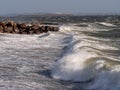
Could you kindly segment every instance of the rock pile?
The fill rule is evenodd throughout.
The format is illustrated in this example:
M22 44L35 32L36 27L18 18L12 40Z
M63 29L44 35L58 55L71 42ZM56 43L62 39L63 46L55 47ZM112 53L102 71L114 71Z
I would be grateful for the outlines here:
M34 34L47 33L49 31L58 31L59 29L59 27L57 26L51 25L47 25L33 24L27 25L29 24L23 23L16 23L13 21L9 21L5 23L4 22L0 22L0 33L5 33L20 34Z

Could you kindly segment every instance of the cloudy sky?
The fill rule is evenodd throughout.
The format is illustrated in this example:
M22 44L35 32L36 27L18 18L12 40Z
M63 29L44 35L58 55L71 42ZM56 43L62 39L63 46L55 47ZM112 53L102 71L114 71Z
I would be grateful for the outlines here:
M37 13L41 12L58 13L120 13L120 0L0 0L0 15L5 14L10 14L14 13L15 15L15 13L19 14L24 13Z

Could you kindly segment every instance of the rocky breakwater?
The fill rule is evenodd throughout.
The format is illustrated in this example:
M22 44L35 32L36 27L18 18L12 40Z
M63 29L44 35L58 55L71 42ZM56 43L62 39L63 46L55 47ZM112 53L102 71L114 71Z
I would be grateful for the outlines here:
M39 24L33 24L21 23L17 23L13 21L8 21L6 22L0 22L0 33L4 33L19 34L34 34L47 33L49 31L54 31L55 32L59 30L59 27L57 25L53 25L41 24L37 23Z

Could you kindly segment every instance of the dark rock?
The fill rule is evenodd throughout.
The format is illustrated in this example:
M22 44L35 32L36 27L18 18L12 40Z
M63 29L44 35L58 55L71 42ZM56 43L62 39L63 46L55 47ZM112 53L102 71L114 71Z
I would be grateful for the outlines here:
M34 31L29 31L29 34L34 34Z
M5 23L1 22L0 21L0 26L5 27Z
M57 27L49 26L49 31L58 31L60 29Z
M0 21L0 25L3 29L4 31L5 29L5 23L1 22Z
M3 28L4 27L0 26L0 33L3 33L4 31L3 32Z
M27 34L30 34L31 28L31 26L27 26L26 30Z
M40 28L40 32L43 33L43 32L46 33L48 32L47 27L49 26L41 26Z
M6 23L6 26L9 27L13 27L13 23L14 22L10 21Z
M13 33L14 32L12 27L7 27L4 32L9 33Z
M39 22L38 24L34 24L30 25L24 23L18 24L20 23L16 23L13 21L9 21L6 23L0 22L0 33L8 33L23 34L34 34L47 33L49 31L57 31L60 29L58 27L46 25L42 25L40 26Z
M28 26L24 23L20 24L17 24L18 29L26 29L27 27Z
M26 32L27 34L26 29L19 29L19 33L22 34L24 33L22 32Z
M41 33L40 30L40 26L38 25L33 25L32 27L31 25L31 30L33 30L33 33L36 34L40 34Z
M13 31L11 32L16 32L17 34L18 30L17 25L14 21L10 21L6 23L6 29L4 31L9 33L9 32ZM11 29L12 29L12 30L11 31ZM7 30L8 30L8 31L7 32Z
M50 25L47 29L48 31L52 31L53 26L52 28Z
M20 32L20 34L29 34L25 31L21 31L23 32Z
M16 28L14 31L16 34L19 34L20 30Z
M39 30L40 27L38 25L34 25L30 27L32 28L30 29L35 30Z
M59 31L59 28L57 27L53 27L53 31Z

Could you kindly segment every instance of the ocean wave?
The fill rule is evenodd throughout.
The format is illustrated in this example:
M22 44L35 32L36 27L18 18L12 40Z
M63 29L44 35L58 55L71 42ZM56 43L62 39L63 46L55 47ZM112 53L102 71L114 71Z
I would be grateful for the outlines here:
M82 86L86 89L91 90L119 90L120 88L120 76L119 78L120 72L120 68L119 64L120 62L118 58L117 61L114 57L114 54L108 54L109 50L117 50L119 49L115 47L102 41L100 38L100 41L98 37L96 40L94 36L94 38L86 35L87 34L78 33L80 34L71 33L73 29L73 27L66 26L68 27L62 26L62 28L61 29L68 34L67 30L69 31L72 36L71 42L70 42L65 50L66 51L62 57L55 62L51 68L51 76L55 79L66 80L64 81L82 82L89 83L88 85ZM90 29L89 28L88 26L86 31ZM84 30L79 30L79 32L83 31ZM79 29L81 29L80 27ZM105 40L107 40L106 38ZM108 49L108 53L107 51ZM109 43L109 40L108 41ZM104 52L105 51L107 52Z
M105 26L116 26L116 25L109 23L103 22L98 23Z

